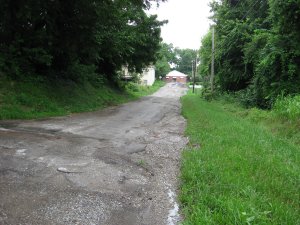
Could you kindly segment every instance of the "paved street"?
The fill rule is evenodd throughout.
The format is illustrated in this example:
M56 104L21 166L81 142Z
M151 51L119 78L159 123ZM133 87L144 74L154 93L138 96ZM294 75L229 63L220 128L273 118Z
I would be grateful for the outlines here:
M181 108L179 99L187 89L170 83L151 96L146 97L137 101L95 112L76 114L65 117L26 121L0 121L0 224L62 224L149 225L176 224L179 219L177 212L178 206L176 202L177 180L180 153L188 140L183 136L185 121L180 114Z

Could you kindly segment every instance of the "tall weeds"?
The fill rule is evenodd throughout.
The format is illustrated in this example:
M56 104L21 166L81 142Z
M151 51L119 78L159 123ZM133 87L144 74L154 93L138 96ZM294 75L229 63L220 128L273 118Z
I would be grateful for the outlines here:
M300 120L300 95L298 95L294 96L280 97L275 101L273 108L274 113L280 117L294 121L296 120Z

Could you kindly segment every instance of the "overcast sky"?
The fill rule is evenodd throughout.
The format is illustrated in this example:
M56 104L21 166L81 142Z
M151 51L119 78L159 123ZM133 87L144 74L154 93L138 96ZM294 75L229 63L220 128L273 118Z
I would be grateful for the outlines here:
M208 18L210 14L210 8L208 5L211 0L168 0L168 2L160 4L159 8L153 7L150 12L153 14L157 14L159 20L167 20L170 22L162 27L162 37L165 43L172 43L175 47L184 48L199 49L201 42L201 38L205 35L209 28L209 24L210 22Z

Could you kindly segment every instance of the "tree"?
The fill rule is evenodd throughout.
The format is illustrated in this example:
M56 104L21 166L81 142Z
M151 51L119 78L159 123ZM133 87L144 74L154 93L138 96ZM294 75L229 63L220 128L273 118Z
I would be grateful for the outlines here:
M216 25L216 46L215 57L216 81L221 92L233 92L238 94L246 105L253 105L270 108L279 94L295 94L300 92L300 72L300 56L299 42L300 34L299 29L300 5L299 1L295 0L286 1L282 0L262 0L258 1L244 0L223 0L219 1L214 1L211 5L213 13L212 19ZM208 52L209 46L207 37L203 40L200 52L201 58L204 58L200 70L205 73L209 68Z
M198 69L201 78L204 80L209 80L210 75L212 50L212 34L210 30L203 38L201 41L201 47L199 51L199 56L200 60L199 71Z
M176 67L177 70L181 72L190 76L192 75L192 61L196 59L197 55L197 51L192 49L176 49L176 53L178 60Z
M279 1L269 0L270 14L268 18L272 26L268 31L258 30L253 37L251 43L247 46L246 50L251 51L256 47L257 57L254 61L254 69L253 88L257 103L263 107L271 107L278 95L296 94L300 92L300 47L299 43L300 37L300 32L298 28L300 25L299 19L300 15L300 2L295 0L287 1L277 0Z
M156 77L165 77L165 75L171 71L172 67L176 64L177 60L175 52L175 49L172 44L167 44L162 42L160 45L160 49L157 56L158 59L155 65L156 69Z
M0 0L0 8L2 13L0 17L0 69L12 76L17 77L29 75L34 76L40 75L66 78L76 80L105 75L107 79L113 80L117 78L117 71L124 65L129 65L132 70L139 71L144 67L156 61L156 53L159 49L160 37L160 27L164 22L158 21L156 16L147 15L144 10L150 7L153 2L159 3L159 0L117 0L113 1L107 0L67 0L63 1L57 0Z

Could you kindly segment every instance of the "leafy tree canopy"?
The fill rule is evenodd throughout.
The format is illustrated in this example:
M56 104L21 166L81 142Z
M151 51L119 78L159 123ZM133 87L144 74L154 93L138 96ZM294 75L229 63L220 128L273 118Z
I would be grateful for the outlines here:
M156 69L156 77L163 77L173 69L177 62L176 53L175 54L175 49L172 44L163 43L163 41L160 45L160 49L157 56L158 59L155 65Z
M145 10L149 8L151 3L159 4L159 0L75 0L4 0L0 0L1 13L0 18L0 69L11 76L18 77L29 75L38 75L62 77L76 80L88 77L95 77L104 76L111 80L117 79L117 71L124 65L128 65L133 71L140 71L146 66L156 61L156 53L160 47L160 28L164 21L158 21L156 16L146 14Z
M212 2L211 7L213 14L212 19L215 23L216 37L215 61L216 81L220 91L233 92L239 95L245 104L270 108L278 95L295 94L300 93L300 29L300 2L297 0L259 0L255 1L249 0L221 0ZM208 73L210 61L209 62L211 44L209 41L208 34L202 41L202 46L200 50L201 63L200 70L203 75Z
M176 70L180 71L181 72L190 76L192 75L192 61L194 61L196 59L197 55L197 51L192 49L176 49L176 54L178 59L177 61Z

